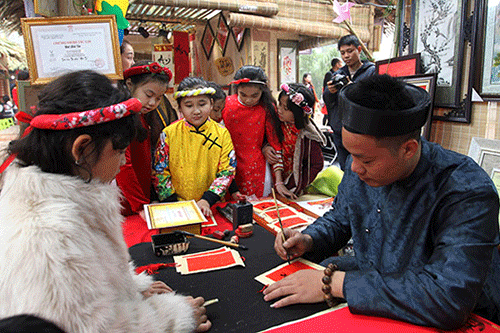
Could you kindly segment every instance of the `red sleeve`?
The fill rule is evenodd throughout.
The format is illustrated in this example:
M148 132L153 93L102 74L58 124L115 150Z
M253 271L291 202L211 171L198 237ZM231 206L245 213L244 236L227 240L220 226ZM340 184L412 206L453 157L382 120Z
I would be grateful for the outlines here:
M273 126L272 120L270 116L266 113L266 124L265 122L266 130L266 137L270 145L277 151L281 151L282 149L281 143L280 143L276 132Z
M19 108L18 97L18 95L17 86L13 88L12 93L13 100L17 108Z
M126 151L126 162L120 169L120 171L116 177L116 181L124 196L122 200L123 209L122 214L126 216L143 211L143 205L150 203L148 198L144 194L136 174L133 168L131 160L131 151L129 146Z

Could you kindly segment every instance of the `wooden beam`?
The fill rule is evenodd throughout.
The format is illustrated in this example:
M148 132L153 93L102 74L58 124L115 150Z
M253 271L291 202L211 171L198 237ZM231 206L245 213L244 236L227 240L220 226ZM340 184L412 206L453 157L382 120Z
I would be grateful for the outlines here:
M220 10L266 16L273 16L277 14L279 10L276 1L259 2L255 1L215 0L136 0L133 4L145 4L176 7L197 8Z

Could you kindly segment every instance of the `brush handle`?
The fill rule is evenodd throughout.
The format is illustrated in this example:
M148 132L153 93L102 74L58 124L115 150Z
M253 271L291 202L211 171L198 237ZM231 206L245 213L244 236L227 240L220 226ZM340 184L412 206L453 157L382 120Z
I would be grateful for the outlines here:
M197 238L202 239L213 242L236 248L241 248L239 249L247 250L247 248L246 247L242 245L229 242L216 239L199 235L193 234L192 234L188 236L191 236Z

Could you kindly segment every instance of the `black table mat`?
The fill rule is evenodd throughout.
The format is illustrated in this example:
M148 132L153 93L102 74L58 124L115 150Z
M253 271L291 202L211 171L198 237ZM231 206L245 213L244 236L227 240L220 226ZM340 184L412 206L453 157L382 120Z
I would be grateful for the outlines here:
M207 306L207 314L212 323L211 332L257 332L276 325L308 316L320 311L327 309L326 303L310 304L299 304L277 309L269 307L272 302L264 302L261 290L264 286L253 278L283 263L282 259L278 257L273 248L274 236L259 226L255 224L253 236L240 240L240 244L247 246L248 250L239 250L241 256L245 258L245 267L236 267L208 272L185 275L176 272L174 268L166 268L159 270L157 274L153 275L154 279L162 281L181 294L195 296L202 296L206 300L218 298L220 302ZM137 266L163 262L168 263L173 262L172 256L158 257L153 253L151 243L140 243L128 249ZM191 237L188 254L219 248L223 245Z

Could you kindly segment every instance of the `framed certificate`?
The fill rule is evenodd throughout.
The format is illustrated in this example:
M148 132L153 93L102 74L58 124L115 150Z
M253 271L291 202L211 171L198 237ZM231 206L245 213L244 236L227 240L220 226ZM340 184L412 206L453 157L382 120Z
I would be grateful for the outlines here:
M30 76L31 84L44 84L67 72L82 70L93 70L105 75L114 80L123 78L116 19L115 15L95 15L91 16L60 17L48 18L22 18L21 20Z
M146 221L149 229L159 229L183 226L193 224L200 224L207 221L205 216L204 216L194 200L171 202L147 204L144 207Z

